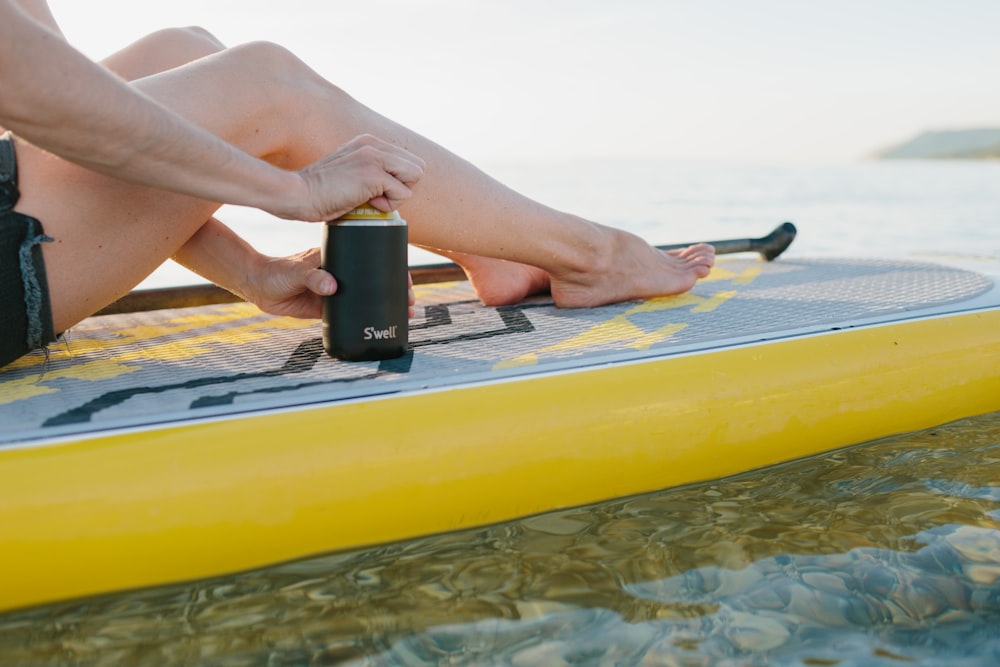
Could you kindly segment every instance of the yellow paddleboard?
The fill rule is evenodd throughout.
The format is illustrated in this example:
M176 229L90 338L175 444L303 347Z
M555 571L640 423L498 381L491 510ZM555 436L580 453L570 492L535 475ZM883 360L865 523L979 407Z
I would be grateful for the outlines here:
M0 609L223 574L326 552L461 528L722 476L1000 408L1000 268L994 260L957 266L922 262L783 258L777 262L726 259L689 294L584 310L557 309L544 297L501 309L481 306L465 282L418 286L418 317L411 322L411 353L398 360L352 364L329 359L322 351L319 322L266 316L247 304L226 304L93 317L76 327L46 355L36 353L0 371Z

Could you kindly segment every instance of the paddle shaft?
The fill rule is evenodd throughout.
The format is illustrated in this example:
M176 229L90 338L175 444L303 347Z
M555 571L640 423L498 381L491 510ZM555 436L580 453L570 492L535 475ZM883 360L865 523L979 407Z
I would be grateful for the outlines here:
M114 314L237 302L242 300L235 295L213 284L194 285L140 290L133 291L97 313L101 315ZM769 234L763 237L702 242L714 246L717 254L728 254L746 252L758 252L767 261L773 260L789 246L796 234L796 227L791 222L784 222ZM413 266L409 270L415 285L466 279L465 274L458 264L448 262L435 264ZM657 249L666 250L680 249L693 244L657 245Z
M703 242L715 247L716 254L729 254L745 252L758 252L766 261L772 261L786 250L795 238L797 231L794 225L790 222L784 222L764 237L756 238L710 241ZM655 246L662 250L672 250L686 247L692 244L672 244Z
M796 234L796 228L791 222L784 222L768 235L758 238L735 239L699 242L714 246L716 254L732 254L746 252L758 252L765 260L770 261L777 257L790 245ZM441 263L411 267L410 271L415 284L421 284L465 279L465 274L457 264ZM656 248L664 251L682 249L694 243L682 243L680 244L657 245Z

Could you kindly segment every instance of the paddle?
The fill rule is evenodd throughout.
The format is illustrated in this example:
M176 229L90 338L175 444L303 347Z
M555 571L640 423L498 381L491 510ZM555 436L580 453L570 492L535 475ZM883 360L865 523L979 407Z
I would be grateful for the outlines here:
M140 290L135 290L97 313L103 315L236 302L241 300L226 290L211 284L196 285ZM758 252L767 262L775 259L791 244L796 234L796 227L790 222L784 222L764 237L703 242L714 246L717 254L728 254L746 252ZM436 264L414 266L409 269L415 285L466 279L465 274L457 264L447 262ZM687 247L693 243L658 245L659 250L672 250Z
M796 237L797 229L791 222L784 222L765 237L701 242L714 246L717 254L729 254L745 252L758 252L767 261L772 261L785 251ZM414 284L421 284L465 279L465 275L459 266L453 263L434 264L417 266L410 269ZM658 249L666 251L680 249L694 244L692 243L657 245Z
M797 231L793 223L789 222L784 222L765 237L702 242L714 246L717 254L728 254L746 252L757 252L767 261L772 261L785 251L795 238ZM671 250L683 248L693 244L660 245L655 247L662 250Z

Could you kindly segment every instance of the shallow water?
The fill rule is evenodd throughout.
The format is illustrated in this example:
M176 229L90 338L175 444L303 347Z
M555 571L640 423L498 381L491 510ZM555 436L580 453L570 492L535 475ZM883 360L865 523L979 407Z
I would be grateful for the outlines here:
M479 529L309 560L210 582L136 592L0 616L0 658L6 664L209 665L871 665L934 664L954 666L1000 664L1000 412L914 434L887 439L730 478Z

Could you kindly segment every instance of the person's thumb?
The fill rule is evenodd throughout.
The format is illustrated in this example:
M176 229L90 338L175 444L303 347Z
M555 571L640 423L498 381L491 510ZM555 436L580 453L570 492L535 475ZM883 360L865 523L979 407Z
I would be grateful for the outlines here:
M309 290L316 294L323 296L328 296L334 294L337 288L336 282L332 275L323 269L310 269L306 277L305 283Z

